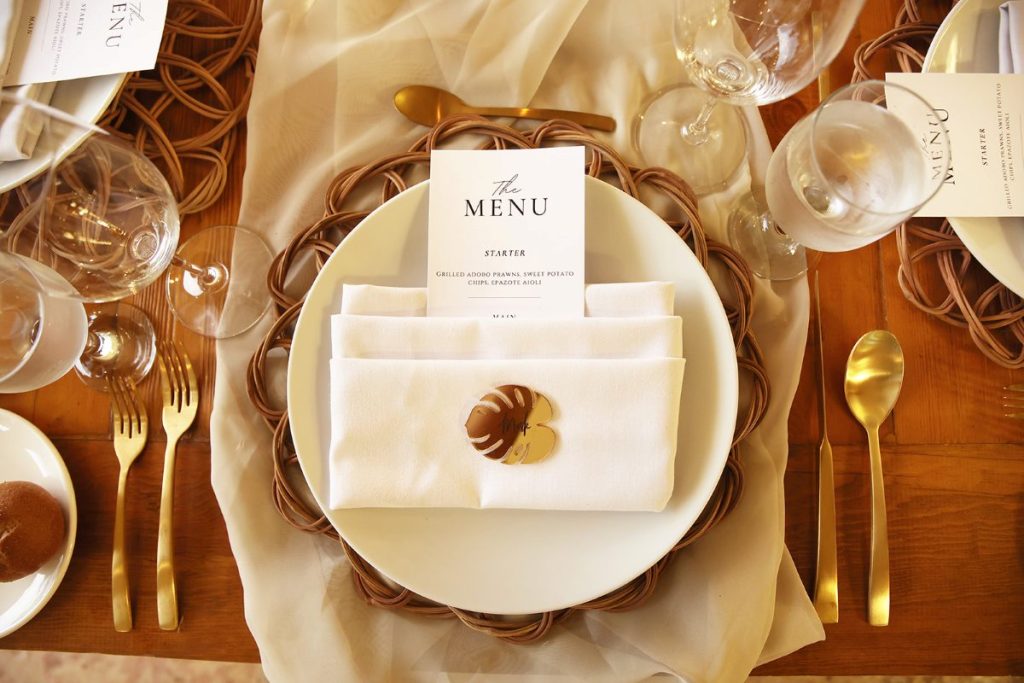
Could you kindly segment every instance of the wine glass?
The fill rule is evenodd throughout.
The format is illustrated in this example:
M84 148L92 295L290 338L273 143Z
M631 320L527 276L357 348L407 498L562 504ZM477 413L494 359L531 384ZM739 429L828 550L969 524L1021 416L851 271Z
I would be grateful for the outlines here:
M675 0L673 40L677 55L690 81L659 90L646 101L633 126L633 143L646 164L665 167L683 177L699 195L727 187L746 158L747 128L738 106L768 104L787 98L808 85L836 56L853 26L865 0Z
M822 251L849 251L879 240L912 215L950 180L950 143L941 117L925 100L908 88L880 81L862 81L837 90L789 131L770 158L765 187L767 209L750 197L742 199L729 217L730 240L758 276L774 280L792 279L807 271L805 247ZM898 104L899 116L888 108Z
M42 280L50 276L42 265L15 255L0 252L0 393L32 391L59 379L69 370L84 348L86 341L86 315L82 304L67 298L49 295Z
M0 104L29 109L42 131L32 157L40 175L11 192L17 201L6 202L16 210L0 226L0 248L34 258L56 271L70 286L75 297L90 303L111 302L134 294L160 277L172 263L195 276L193 281L177 277L172 269L167 286L167 297L173 313L187 327L204 335L219 338L235 335L254 325L271 305L265 277L273 256L258 236L237 226L218 226L185 242L177 254L180 218L175 198L160 171L141 152L101 129L79 121L51 107L1 94ZM132 380L140 380L139 372L152 366L153 351L146 360L117 360L117 344L125 344L124 352L130 359L138 359L140 349L156 349L151 323L125 308L122 315L90 314L90 340L107 339L109 344L89 343L77 370L86 382L104 389L106 369L135 368ZM106 353L106 361L98 365L89 361L98 348ZM208 232L207 249L194 249ZM233 253L241 265L238 269L230 267Z

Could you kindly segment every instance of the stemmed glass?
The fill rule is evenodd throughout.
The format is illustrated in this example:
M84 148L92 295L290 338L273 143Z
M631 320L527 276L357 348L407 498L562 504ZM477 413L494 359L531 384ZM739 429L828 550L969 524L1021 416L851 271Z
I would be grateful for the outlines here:
M169 274L166 294L173 313L184 325L204 335L219 338L233 336L252 326L270 306L264 277L273 256L257 235L236 226L213 227L184 243L176 255L180 218L174 196L160 171L139 151L99 128L81 122L51 107L1 94L0 105L25 108L42 131L31 160L38 168L38 175L7 194L0 218L0 249L34 259L51 270L64 285L62 295L89 303L111 302L135 294L176 264ZM144 314L124 304L93 309L89 316L89 336L82 359L75 365L81 377L93 386L104 389L106 374L117 373L139 380L151 368L155 353L155 332ZM231 258L245 259L239 268L231 268ZM202 243L202 250L190 247Z
M941 117L924 99L905 87L880 81L863 81L837 90L789 131L770 158L765 188L768 211L750 196L740 201L729 220L730 240L759 277L776 280L795 278L807 270L804 247L825 251L849 251L876 241L893 230L935 195L949 178L951 158L948 136ZM889 109L898 102L899 116Z
M78 358L85 346L87 326L84 308L80 302L47 294L48 285L42 282L48 275L40 264L16 255L0 252L0 393L14 393L34 390L57 380L67 372Z
M673 39L676 53L690 81L659 90L646 101L633 126L633 142L646 164L666 167L684 178L699 195L725 188L745 160L747 142L746 127L739 106L769 104L785 99L805 87L835 58L855 22L865 0L675 0Z

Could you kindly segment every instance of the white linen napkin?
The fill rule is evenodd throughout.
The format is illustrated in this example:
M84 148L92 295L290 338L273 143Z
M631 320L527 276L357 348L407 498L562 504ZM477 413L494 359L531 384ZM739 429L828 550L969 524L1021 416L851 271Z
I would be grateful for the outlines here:
M24 105L5 105L0 108L0 162L27 159L31 157L42 131L45 120L44 116ZM57 82L50 82L8 87L3 89L4 93L11 94L25 100L32 100L44 105L49 104L56 87Z
M43 121L40 117L31 115L25 107L4 106L0 108L0 162L29 158L40 135ZM3 86L21 15L22 0L6 0L0 4L0 86ZM56 83L3 87L3 93L27 99L38 100L45 104L50 101Z
M446 507L581 510L656 511L663 509L672 493L680 391L683 373L681 319L672 315L674 284L644 282L588 285L585 291L592 317L568 319L505 319L425 317L426 289L347 284L342 291L342 311L360 311L332 316L331 396L333 421L330 468L331 507ZM483 458L469 441L464 424L476 401L495 387L514 383L544 394L556 411L549 427L558 435L553 453L544 461L523 466L509 466ZM643 458L623 458L622 453L643 453ZM639 317L627 317L631 310L643 312Z
M1024 0L1011 0L999 6L1000 14L1000 26L998 42L999 54L999 73L1024 73Z
M585 315L591 317L672 316L674 308L674 283L647 281L646 282L596 283L585 285ZM391 287L361 284L347 284L344 289L341 313L354 315L358 314L386 316L425 316L427 291L425 287Z
M418 360L334 358L331 362L332 436L330 470L332 507L437 507L628 511L657 511L663 509L672 493L680 392L684 360L666 358L624 359ZM555 431L554 450L540 462L510 465L488 459L469 442L464 424L477 401L490 402L493 388L512 384L527 387L546 396L554 408L554 417L540 426Z
M0 87L4 83L14 42L14 38L21 12L22 0L7 0L0 4Z
M398 680L420 683L503 677L514 681L612 683L639 682L658 676L695 683L742 683L753 667L824 637L824 632L784 544L783 480L788 450L787 423L806 341L809 303L805 278L785 283L755 282L754 328L765 357L773 394L764 421L742 446L744 495L723 523L680 554L662 571L656 594L641 608L621 613L587 612L561 623L537 646L512 645L473 631L455 620L433 620L367 606L351 588L351 571L337 542L296 531L279 518L272 496L271 434L246 398L246 367L272 320L265 320L244 336L217 341L217 373L211 429L212 483L223 513L245 592L247 622L259 647L265 673L271 681ZM646 95L681 78L671 35L673 1L568 0L564 2L481 0L384 0L363 4L316 0L264 0L259 61L248 116L247 163L239 221L263 235L275 250L282 249L300 227L321 219L327 183L345 168L408 149L425 131L392 111L393 92L413 82L448 87L469 103L546 106L606 113L619 121L616 133L598 137L637 164L630 142L630 125ZM708 235L727 243L726 217L737 196L748 189L751 177L743 173L727 191L701 199L700 210ZM770 147L756 108L747 113L752 171L763 174Z

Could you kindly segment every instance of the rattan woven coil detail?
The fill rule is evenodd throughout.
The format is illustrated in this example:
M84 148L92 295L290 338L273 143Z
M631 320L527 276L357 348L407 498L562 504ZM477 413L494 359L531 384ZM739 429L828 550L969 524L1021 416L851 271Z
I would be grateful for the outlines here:
M949 324L966 329L973 342L984 355L999 365L1014 369L1024 367L1024 302L1013 292L993 278L973 257L947 221L934 219L913 219L901 226L896 233L900 265L898 273L899 286L905 298L922 311ZM925 54L940 25L923 17L930 13L936 21L951 9L948 3L931 3L906 0L896 16L894 27L877 38L860 46L854 55L854 81L883 76L872 72L871 65L888 66L887 56L904 72L919 71L923 68Z
M339 540L352 567L355 589L369 604L385 608L400 608L423 616L457 618L470 628L511 642L526 643L542 639L554 625L580 610L626 611L643 603L654 591L660 575L678 550L685 548L710 530L728 514L741 496L743 480L738 444L757 426L766 411L770 390L761 351L751 329L753 277L745 262L730 248L707 237L701 225L693 192L680 178L662 169L641 169L630 166L613 149L574 124L562 121L547 122L525 132L476 117L463 116L447 119L424 135L410 150L341 172L327 187L323 218L298 232L276 258L268 279L278 317L251 359L247 380L249 397L273 433L274 501L282 516L297 529ZM666 556L632 582L596 600L555 612L514 617L469 612L429 601L382 576L341 539L313 500L300 473L290 436L287 410L272 399L273 367L289 351L295 322L301 311L304 293L288 293L289 278L310 256L318 271L345 236L374 208L409 188L415 175L425 176L432 149L458 143L464 146L468 140L482 148L526 148L573 144L587 148L587 174L613 183L632 197L659 197L669 205L662 215L688 245L704 268L713 270L727 311L746 392L729 457L717 488L698 520ZM374 190L372 206L359 203L369 189Z
M262 4L262 0L253 0L248 4L245 17L238 24L213 2L205 0L171 0L155 69L131 74L98 124L127 140L157 164L169 183L182 216L202 211L218 201L227 184L227 170L237 148L238 126L245 118L251 93ZM200 176L199 182L186 183L186 167L193 165ZM243 83L238 94L225 83L239 77Z
M182 216L208 209L222 196L227 184L227 171L237 149L238 126L244 121L251 93L262 4L262 0L251 0L244 16L238 24L215 4L206 0L170 0L155 69L130 74L97 124L133 145L155 163L168 181ZM22 187L0 195L0 212L7 210L21 211L29 204L29 196ZM199 181L186 183L186 174L189 180L198 175Z

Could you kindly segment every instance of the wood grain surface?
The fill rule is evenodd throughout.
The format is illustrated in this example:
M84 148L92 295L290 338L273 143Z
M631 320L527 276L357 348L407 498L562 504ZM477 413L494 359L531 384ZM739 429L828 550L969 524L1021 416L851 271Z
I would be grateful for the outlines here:
M892 237L850 254L826 255L819 261L830 437L835 449L840 580L840 622L826 627L827 640L756 669L757 674L1024 674L1024 422L1001 418L1000 387L1011 382L1024 382L1024 373L1001 369L977 352L964 331L933 320L910 305L898 291L896 242ZM74 557L60 590L34 621L0 641L1 648L98 652L257 662L259 653L245 625L241 587L222 519L209 482L209 415L214 363L213 344L175 326L158 287L152 287L135 299L153 317L159 334L181 339L198 366L203 399L198 425L183 438L176 477L175 534L182 622L178 632L163 632L156 627L155 556L164 434L153 428L148 449L132 468L128 489L129 561L136 629L124 635L113 631L110 598L110 558L117 466L111 445L108 401L70 376L35 393L0 397L0 406L25 416L49 435L65 458L78 494L80 525ZM867 625L867 574L870 520L868 459L865 436L844 405L842 378L848 352L859 335L876 328L890 329L901 341L906 357L906 379L900 402L882 430L892 572L892 618L888 628ZM807 588L813 585L816 527L817 382L810 342L790 420L791 452L786 477L787 542ZM887 30L900 3L895 0L869 0L854 33L830 70L833 85L848 82L854 46ZM216 206L182 224L185 237L203 226L236 221L244 161L244 146L230 169L228 190ZM816 86L762 111L774 143L818 101ZM142 386L152 421L159 422L159 384L153 375ZM246 0L224 0L237 17Z

